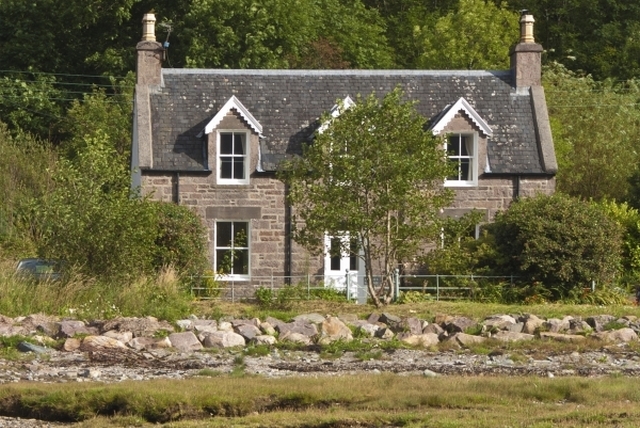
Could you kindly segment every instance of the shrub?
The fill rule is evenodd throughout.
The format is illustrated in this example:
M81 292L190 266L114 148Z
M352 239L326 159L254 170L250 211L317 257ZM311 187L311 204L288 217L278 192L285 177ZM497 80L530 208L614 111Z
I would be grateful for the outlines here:
M495 222L489 227L495 238L495 244L498 255L498 268L504 274L518 276L532 282L539 282L548 293L550 299L555 300L571 296L574 291L587 287L594 281L602 285L610 283L619 269L621 258L621 227L594 204L559 194L551 196L542 195L517 201L506 211L497 215Z

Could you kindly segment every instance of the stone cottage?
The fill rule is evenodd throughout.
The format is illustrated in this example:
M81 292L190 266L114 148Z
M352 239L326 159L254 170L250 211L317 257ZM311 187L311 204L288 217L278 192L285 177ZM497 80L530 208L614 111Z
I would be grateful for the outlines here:
M135 94L132 153L133 184L157 199L189 206L200 215L208 230L211 263L216 271L225 264L226 278L250 290L275 278L321 275L326 279L345 277L344 271L358 272L361 268L359 260L347 257L311 257L291 240L289 230L292 208L285 202L285 186L275 176L279 162L287 156L301 153L301 147L318 129L320 116L335 107L339 100L353 100L359 94L366 96L373 92L381 96L400 85L407 97L419 101L416 108L429 122L433 133L444 136L446 154L458 165L458 176L448 178L444 184L455 190L455 201L445 214L456 217L472 209L483 210L488 221L518 197L553 192L557 167L545 98L541 82L541 47L533 38L533 16L521 16L521 40L511 51L511 69L503 71L367 70L248 70L163 68L164 48L155 38L155 16L147 13L143 20L143 39L137 45L137 79ZM230 250L235 255L229 263Z

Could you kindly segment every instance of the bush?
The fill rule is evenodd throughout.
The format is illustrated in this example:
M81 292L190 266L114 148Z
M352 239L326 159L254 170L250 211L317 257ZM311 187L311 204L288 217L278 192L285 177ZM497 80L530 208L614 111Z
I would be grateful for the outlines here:
M489 227L495 238L498 268L502 274L519 276L530 283L539 282L551 300L561 299L573 296L575 292L589 286L593 280L602 285L611 283L619 269L621 260L621 227L594 204L559 194L551 196L542 195L517 201L506 211L497 215L495 222Z

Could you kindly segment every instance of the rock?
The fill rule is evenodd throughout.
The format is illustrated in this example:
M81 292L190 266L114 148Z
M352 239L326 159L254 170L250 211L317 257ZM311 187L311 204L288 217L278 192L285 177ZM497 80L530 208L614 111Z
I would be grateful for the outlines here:
M438 374L437 373L428 369L426 369L423 371L423 375L424 377L433 378L438 376Z
M293 321L305 321L305 322L318 324L322 323L325 319L325 317L319 314L315 313L308 313L310 314L305 314L299 315L293 318Z
M388 340L392 339L395 335L395 334L392 329L388 328L384 327L386 328L381 328L376 331L375 336L376 337L384 340Z
M116 330L119 331L131 331L134 337L140 337L145 336L150 337L154 336L157 332L162 331L173 332L174 330L172 325L165 321L158 321L155 317L135 318L119 317L105 323L102 328L102 331Z
M266 335L270 335L273 336L277 333L275 329L270 323L265 321L261 323L259 327L262 332Z
M459 333L463 333L469 329L477 326L478 324L477 322L467 317L456 317L445 322L442 326L444 330L451 334Z
M245 339L240 335L232 331L218 331L210 334L206 334L202 344L206 348L228 348L244 346L246 345Z
M439 325L435 323L431 323L424 327L422 331L423 334L428 333L433 333L438 335L439 337L443 332L444 334L444 329Z
M104 336L110 337L119 341L126 344L126 343L130 342L133 338L133 333L128 331L120 332L116 330L110 330L108 331L103 333Z
M401 326L402 318L392 314L384 312L380 316L378 320L378 322L382 322L395 331L399 331L401 330Z
M429 333L423 334L422 333L417 335L413 334L409 334L408 336L402 338L401 341L411 346L420 346L426 348L438 345L439 341L438 335L433 333Z
M17 348L20 352L32 352L36 354L44 354L52 351L51 350L51 349L41 346L30 343L30 342L23 341L18 343Z
M259 328L252 324L241 324L234 327L234 331L244 337L248 341L262 333Z
M320 337L318 341L319 344L327 344L338 340L349 341L353 340L352 332L343 322L336 317L332 317L330 316L323 320L322 325L321 323Z
M20 320L19 322L27 334L32 334L36 332L40 332L47 335L51 337L55 336L58 330L56 323L57 319L54 317L41 314L32 314Z
M422 321L416 318L412 317L404 318L400 323L400 328L404 331L409 333L413 335L419 335L423 333L423 328Z
M521 319L524 323L522 333L529 334L533 334L544 324L544 320L543 320L533 314L529 314L522 317Z
M63 345L62 349L67 352L71 352L76 351L80 348L81 344L81 340L77 338L69 338L67 339L66 339Z
M464 347L466 347L485 342L486 338L484 337L472 335L460 332L453 335L447 340L453 341Z
M233 332L233 325L228 321L220 321L218 324L218 328L217 326L218 331L227 332Z
M611 315L598 315L589 317L585 320L590 327L596 332L600 332L604 330L604 326L611 322L615 320L615 317Z
M579 342L585 340L585 336L577 335L566 334L551 332L540 332L540 338L545 339L554 340L564 342Z
M278 338L282 342L291 342L306 345L311 345L312 341L310 337L303 334L289 331L284 333L284 334Z
M508 330L502 330L491 336L497 340L505 342L513 342L529 340L534 340L535 336L531 334L513 332Z
M140 351L144 350L161 349L171 348L172 344L168 337L161 338L143 337L136 337L131 340L126 344L132 349Z
M84 352L89 352L102 350L109 349L126 349L126 346L121 342L115 339L104 336L88 336L81 340L80 350Z
M64 320L56 323L58 331L56 335L57 338L67 338L76 336L81 335L98 335L98 332L94 329L91 330L87 328L84 322L75 320Z
M482 323L485 326L490 329L499 330L509 330L511 326L516 325L516 319L509 315L494 315L486 318Z
M255 345L267 345L269 346L274 345L278 342L277 341L275 337L270 335L260 335L253 337L250 342L251 343Z
M368 323L366 321L359 325L355 328L357 333L363 335L367 337L373 337L377 334L375 333L381 328L377 325Z
M193 328L193 320L189 319L185 319L183 320L177 320L176 323L179 329L184 330L182 331L188 330L192 330Z
M318 329L316 325L307 321L303 320L298 320L290 323L280 324L275 326L276 331L281 335L288 332L293 333L298 333L304 335L308 337L315 337L318 333Z
M199 350L203 348L202 344L200 342L194 333L190 331L186 332L178 333L173 333L168 336L170 342L173 347L182 352L190 352Z
M593 337L606 341L610 342L619 343L626 343L638 340L638 336L636 332L630 328L620 328L622 329L601 332L593 334Z

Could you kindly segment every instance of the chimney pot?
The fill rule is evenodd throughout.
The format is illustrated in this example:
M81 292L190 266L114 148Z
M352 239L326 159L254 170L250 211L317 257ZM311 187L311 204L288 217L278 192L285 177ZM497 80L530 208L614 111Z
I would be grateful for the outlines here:
M521 35L520 42L523 43L535 43L534 35L533 30L533 25L535 21L532 15L523 13L520 20Z
M148 14L144 14L142 22L143 24L143 30L142 41L156 41L155 30L155 23L156 21L155 14L151 13L146 13Z

